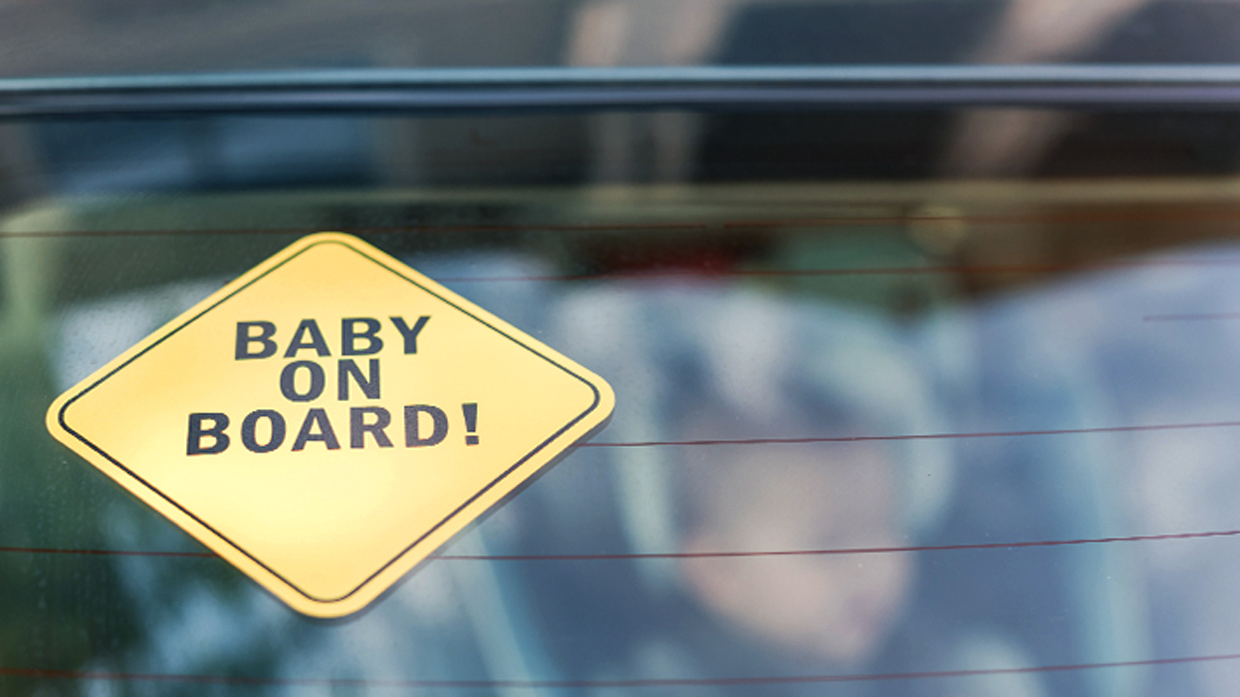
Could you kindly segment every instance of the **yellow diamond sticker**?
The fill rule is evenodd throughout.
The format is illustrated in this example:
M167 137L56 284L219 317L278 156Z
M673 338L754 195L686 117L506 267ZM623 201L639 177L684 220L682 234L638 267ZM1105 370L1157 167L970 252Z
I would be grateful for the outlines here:
M363 608L463 528L601 426L613 412L614 396L605 381L538 341L375 248L349 235L325 233L303 238L221 289L59 397L48 410L48 429L60 441L297 610L313 616L339 617Z

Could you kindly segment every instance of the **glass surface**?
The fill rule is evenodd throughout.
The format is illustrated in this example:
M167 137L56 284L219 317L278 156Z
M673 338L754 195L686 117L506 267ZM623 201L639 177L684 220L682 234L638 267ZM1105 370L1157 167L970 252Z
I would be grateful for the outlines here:
M102 116L0 120L0 694L731 694L1055 696L1232 695L1240 675L1240 619L1236 605L1240 430L1240 296L1240 147L1235 108L1053 109L715 107L700 113L626 110L357 115ZM42 422L51 399L196 302L301 236L326 229L357 234L605 377L618 394L611 426L455 540L359 616L329 623L299 616L52 440ZM0 3L0 77L167 74L288 69L681 65L1231 64L1239 58L1240 6L1222 2L619 0L153 3L137 0Z
M1240 625L1234 615L1237 453L1237 202L1232 115L909 111L853 114L602 114L472 118L259 118L25 121L2 125L0 260L0 690L5 694L362 694L392 692L547 694L1222 695L1234 692ZM51 398L213 290L302 235L319 230L354 232L601 374L618 393L613 423L354 619L327 623L300 617L54 442L42 425Z

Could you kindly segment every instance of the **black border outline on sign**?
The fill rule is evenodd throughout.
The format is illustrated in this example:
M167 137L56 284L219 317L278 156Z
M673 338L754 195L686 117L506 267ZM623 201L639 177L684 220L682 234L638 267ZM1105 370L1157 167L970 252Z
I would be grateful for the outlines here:
M601 396L597 387L586 379L438 293L378 259L342 240L333 239L311 243L217 301L124 362L66 401L57 414L57 421L64 430L219 538L304 597L314 602L326 604L338 603L355 594L475 501L552 442L595 410L601 402ZM74 402L190 324L257 282L311 249L324 244L339 245L367 259L470 317L587 385L594 394L594 401L587 409L537 446L459 506L347 593L337 598L329 599L318 598L306 592L268 566L259 559L141 477L69 426L64 414Z

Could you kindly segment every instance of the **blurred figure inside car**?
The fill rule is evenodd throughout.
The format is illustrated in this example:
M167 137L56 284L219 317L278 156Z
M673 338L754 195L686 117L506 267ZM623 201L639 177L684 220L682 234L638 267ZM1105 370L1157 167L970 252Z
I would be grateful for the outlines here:
M638 288L611 287L572 298L563 314L567 348L599 368L629 399L619 406L607 439L663 444L610 451L620 522L635 553L643 590L633 591L615 566L585 602L635 603L612 624L614 645L596 651L576 647L586 664L568 670L591 680L691 680L721 686L748 678L781 678L762 685L767 694L1044 695L1037 676L1018 672L959 677L889 680L888 675L961 670L1001 671L1037 664L1014 639L984 626L941 615L918 588L920 554L908 549L931 535L951 503L953 469L947 449L935 440L884 437L944 430L907 331L867 311L807 304L750 289L701 288L688 284ZM545 479L544 493L555 487L580 500L591 485L582 479ZM578 518L578 531L591 525Z

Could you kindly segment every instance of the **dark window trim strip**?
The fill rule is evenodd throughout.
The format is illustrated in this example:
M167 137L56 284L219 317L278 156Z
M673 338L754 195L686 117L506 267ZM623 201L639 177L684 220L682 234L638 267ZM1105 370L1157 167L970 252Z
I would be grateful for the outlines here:
M1233 109L1240 105L1240 66L1071 65L946 65L938 66L844 66L608 68L385 69L288 71L205 74L0 79L0 118L193 115L273 113L296 114L365 113L494 113L543 111L662 110L832 109L1002 107L1081 109L1153 109L1192 110Z

